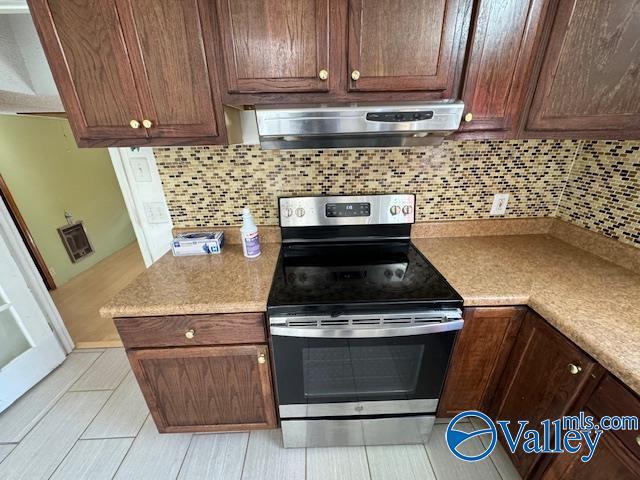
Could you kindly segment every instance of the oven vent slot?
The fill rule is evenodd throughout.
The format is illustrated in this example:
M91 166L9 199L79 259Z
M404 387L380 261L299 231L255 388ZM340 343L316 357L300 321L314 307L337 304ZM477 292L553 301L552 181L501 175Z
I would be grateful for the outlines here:
M414 319L414 323L417 324L438 323L440 323L446 320L446 317L434 317L430 316L432 317L415 317Z
M289 320L287 323L288 326L295 327L314 327L318 326L318 322L319 321L310 319L306 320L304 319L300 319L302 320Z
M378 318L354 318L350 321L352 325L379 325L380 323L380 319Z
M412 322L412 318L410 317L384 318L383 316L382 320L382 324L411 324Z
M319 323L320 326L348 326L350 322L347 318L343 319L333 318L331 319L320 320Z

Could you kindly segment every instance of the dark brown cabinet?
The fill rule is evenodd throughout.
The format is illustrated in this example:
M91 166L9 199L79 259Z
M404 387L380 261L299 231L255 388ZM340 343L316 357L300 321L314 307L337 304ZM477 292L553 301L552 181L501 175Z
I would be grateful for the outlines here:
M493 137L512 137L516 134L525 105L527 88L530 84L536 51L541 41L544 21L550 4L550 0L479 0L477 8L477 15L471 32L466 71L461 98L465 104L464 119L459 130L463 132L478 132L476 136L483 138L489 135Z
M277 421L270 369L269 350L266 340L264 314L260 313L181 315L174 316L119 318L113 319L124 345L132 368L159 432L197 432L246 430L276 427Z
M217 3L226 70L227 90L232 93L325 92L329 87L329 76L334 74L329 62L329 35L333 25L329 25L329 0L218 0Z
M532 136L552 136L585 138L640 138L640 64L638 60L637 42L640 29L640 9L637 2L613 0L560 0L553 24L526 127L526 133Z
M132 129L129 122L134 119L141 121L143 115L115 2L98 0L84 2L64 0L30 0L29 5L54 77L78 143L82 145L91 140L127 139L140 142L147 136L144 128Z
M331 101L385 101L455 97L460 75L471 12L472 0L408 0L401 2L390 0L270 0L248 1L217 0L218 23L224 55L225 101L234 105L272 103L317 103Z
M481 307L479 308L464 308L464 326L458 336L447 375L447 379L438 407L438 417L452 417L465 410L475 410L486 411L489 405L514 343L527 307Z
M518 420L525 419L529 421L532 428L540 428L540 420L561 418L573 407L589 383L594 381L600 366L534 312L529 312L526 316L497 390L491 411L492 418L511 421L511 425L517 425ZM511 458L519 473L526 479L542 456L518 451Z
M441 91L446 96L453 96L453 79L462 33L464 12L469 8L467 0L407 0L400 2L393 0L349 0L348 43L349 91Z
M624 448L611 432L604 432L598 443L597 448L592 458L587 462L582 462L580 457L586 453L581 451L574 454L564 453L557 456L545 471L542 478L552 480L609 480L613 479L620 480L637 480L640 476L640 460ZM585 415L592 415L589 409L584 409Z
M276 421L267 350L267 345L242 345L238 346L173 348L129 350L128 357L159 432L186 432L275 428Z
M640 431L627 430L604 431L592 458L587 463L580 461L580 456L587 452L579 452L575 454L561 454L552 458L548 466L544 471L543 479L580 480L585 479L602 480L614 478L618 480L630 480L640 478ZM583 408L576 409L572 414L577 414L579 410L583 410L586 415L593 416L598 422L604 415L611 416L640 416L640 399L611 375L607 374L603 379L588 400Z
M164 145L188 143L225 143L226 134L214 58L212 53L213 37L210 5L206 0L168 0L163 2L118 0L80 2L63 0L29 0L30 8L78 144L82 146Z

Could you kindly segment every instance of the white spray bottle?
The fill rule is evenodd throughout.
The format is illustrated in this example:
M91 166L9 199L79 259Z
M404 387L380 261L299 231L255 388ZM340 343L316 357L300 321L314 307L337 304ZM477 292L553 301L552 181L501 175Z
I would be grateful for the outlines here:
M258 257L261 253L260 241L258 231L251 214L249 208L245 207L242 214L243 224L240 230L244 256L248 258L253 258Z

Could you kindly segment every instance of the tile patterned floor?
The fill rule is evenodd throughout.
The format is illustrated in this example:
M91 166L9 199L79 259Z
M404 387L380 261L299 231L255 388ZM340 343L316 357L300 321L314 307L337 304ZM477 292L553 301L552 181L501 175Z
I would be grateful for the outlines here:
M80 350L71 354L61 366L0 415L0 479L57 479L132 479L295 480L409 480L413 479L462 480L466 479L509 480L519 478L504 451L498 448L490 457L480 462L468 463L457 460L447 449L444 439L445 423L436 424L430 443L423 445L307 449L283 449L279 430L218 434L158 434L122 349ZM466 443L469 450L478 449L483 438L476 437Z

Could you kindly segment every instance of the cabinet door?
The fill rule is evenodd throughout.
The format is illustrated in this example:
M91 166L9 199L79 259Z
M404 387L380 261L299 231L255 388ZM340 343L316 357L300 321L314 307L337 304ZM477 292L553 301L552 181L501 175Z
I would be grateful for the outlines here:
M29 0L29 6L49 63L77 142L82 146L95 139L143 139L147 136L144 128L132 128L129 123L133 120L141 122L142 112L115 2L107 0Z
M350 80L349 91L444 91L450 89L460 41L462 10L469 6L466 0L364 0L349 0L349 22L348 59Z
M181 432L216 431L275 428L276 421L267 350L267 345L196 347L129 350L128 355L132 367L155 422L160 432Z
M594 480L637 480L640 476L640 459L622 445L611 431L603 432L593 456L588 462L581 462L580 457L588 452L582 451L572 454L565 453L555 456L541 477L550 480L581 480L585 479ZM590 410L584 409L585 415L595 415Z
M228 91L234 93L301 92L323 92L329 89L329 81L321 78L320 71L327 70L330 75L334 75L329 66L329 0L217 0L218 12L224 53Z
M640 65L638 49L638 33L640 29L640 4L636 1L604 0L560 0L527 124L527 130L552 131L568 134L575 131L579 137L601 131L607 136L623 138L640 136Z
M568 412L589 380L592 372L596 366L595 362L537 315L530 311L524 321L496 394L495 412L492 417L513 422L512 432L515 436L518 420L529 420L531 428L539 427L541 420L559 418ZM518 450L511 458L520 474L526 478L540 456ZM578 367L577 373L571 366Z
M503 307L499 308L466 308L464 312L464 326L458 336L449 367L444 390L439 403L438 417L452 417L464 410L484 410L491 398L510 353L521 325L526 309L522 307Z
M535 48L539 43L544 19L548 8L549 0L481 0L479 4L468 56L462 98L465 104L465 120L459 128L463 131L476 131L489 130L511 132L515 134L520 114L524 108L526 91L533 66Z
M130 50L131 60L142 103L144 119L151 122L147 132L152 138L217 137L220 132L219 125L224 125L222 106L218 93L216 72L212 60L206 56L205 44L213 43L211 29L213 25L206 2L195 0L117 0L119 13Z

